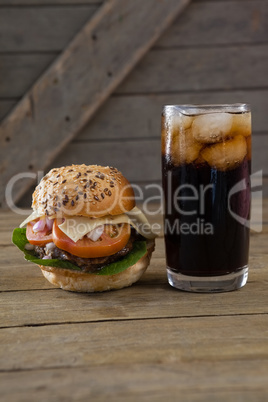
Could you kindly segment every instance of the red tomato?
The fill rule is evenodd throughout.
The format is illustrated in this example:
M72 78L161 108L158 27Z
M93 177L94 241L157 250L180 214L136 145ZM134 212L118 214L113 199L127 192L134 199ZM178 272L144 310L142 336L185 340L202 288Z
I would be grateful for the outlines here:
M72 241L66 234L62 232L55 219L53 226L52 235L53 241L57 247L70 253L76 256L84 258L94 258L108 256L114 254L124 248L128 241L131 233L131 229L129 224L123 224L117 227L114 225L106 225L103 233L101 237L96 241L92 241L86 236L76 242Z
M53 241L52 238L52 232L46 229L43 231L35 232L33 231L33 227L36 222L37 221L32 221L27 224L26 235L28 242L34 245L38 245L42 246L48 243Z

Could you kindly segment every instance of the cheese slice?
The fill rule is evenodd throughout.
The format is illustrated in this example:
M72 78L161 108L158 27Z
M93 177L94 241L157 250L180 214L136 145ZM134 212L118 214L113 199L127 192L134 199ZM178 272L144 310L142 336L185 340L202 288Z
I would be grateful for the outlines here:
M36 219L41 217L44 216L37 211L36 209L35 211L33 211L31 215L22 222L19 227L21 228L31 221L36 220ZM49 219L53 219L57 216L50 216Z
M115 215L117 216L111 216L111 215L99 218L91 218L79 216L68 217L64 217L65 219L63 223L59 226L62 231L71 239L76 242L98 226L106 224L114 224L127 223L131 225L143 236L148 239L152 239L156 237L156 235L153 231L151 226L146 217L140 209L135 206L133 209L125 214ZM21 228L29 222L38 218L42 216L35 210L20 226Z
M135 211L132 210L131 213L117 215L115 216L107 216L100 218L96 218L78 217L80 216L64 218L65 220L59 227L67 236L75 242L82 238L97 227L101 225L108 224L115 224L127 223L133 226L137 231L139 233L146 238L151 239L156 237L152 230L151 226L143 213L135 207Z

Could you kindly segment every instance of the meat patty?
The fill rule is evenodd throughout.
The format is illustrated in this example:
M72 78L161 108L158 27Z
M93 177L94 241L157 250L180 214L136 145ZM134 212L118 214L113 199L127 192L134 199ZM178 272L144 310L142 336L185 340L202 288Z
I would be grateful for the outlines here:
M73 255L68 252L58 248L57 246L48 249L47 247L35 246L35 252L37 256L41 259L44 257L48 257L52 259L58 259L68 261L81 268L83 272L92 273L98 271L105 266L111 263L119 260L126 255L132 250L134 241L136 240L136 235L131 235L129 240L125 247L118 252L110 256L94 258L83 258Z

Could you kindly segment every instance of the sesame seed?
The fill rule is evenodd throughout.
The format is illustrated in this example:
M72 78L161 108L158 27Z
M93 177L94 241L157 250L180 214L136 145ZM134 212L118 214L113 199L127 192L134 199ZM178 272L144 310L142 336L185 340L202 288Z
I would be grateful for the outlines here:
M101 193L101 194L102 199L106 198L105 197L104 193Z
M81 173L79 172L76 177L77 178L79 178L81 175Z
M56 177L56 178L60 177L60 175L59 173Z
M85 192L84 194L84 199L88 198L87 197L87 194Z
M112 194L110 190L108 192L108 196L111 196Z
M57 205L59 206L57 207L61 207L61 203L59 201Z
M74 206L75 203L73 199L71 202L72 207L73 206Z
M105 187L104 192L108 192L108 188L106 188Z
M76 200L80 199L79 198L78 194L75 199Z
M54 186L59 183L57 182L56 182L52 185Z
M66 172L72 172L73 170L74 169L70 169Z
M99 201L99 197L95 195L94 194L94 199L98 201Z
M75 191L78 191L78 188L80 187L76 186L75 189Z
M66 179L62 181L62 184L64 184L67 180Z

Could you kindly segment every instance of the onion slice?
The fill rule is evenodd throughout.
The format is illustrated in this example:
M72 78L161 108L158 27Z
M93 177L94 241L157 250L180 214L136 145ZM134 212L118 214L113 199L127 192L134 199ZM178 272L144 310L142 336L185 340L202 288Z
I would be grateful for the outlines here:
M97 227L88 233L87 236L89 239L95 242L96 241L100 238L103 233L104 229L104 225L101 225Z
M35 223L33 227L33 231L36 232L44 231L46 224L46 220L44 219L40 219L39 221Z
M47 216L46 219L46 224L48 231L51 231L53 226L54 220L55 219L49 219Z

